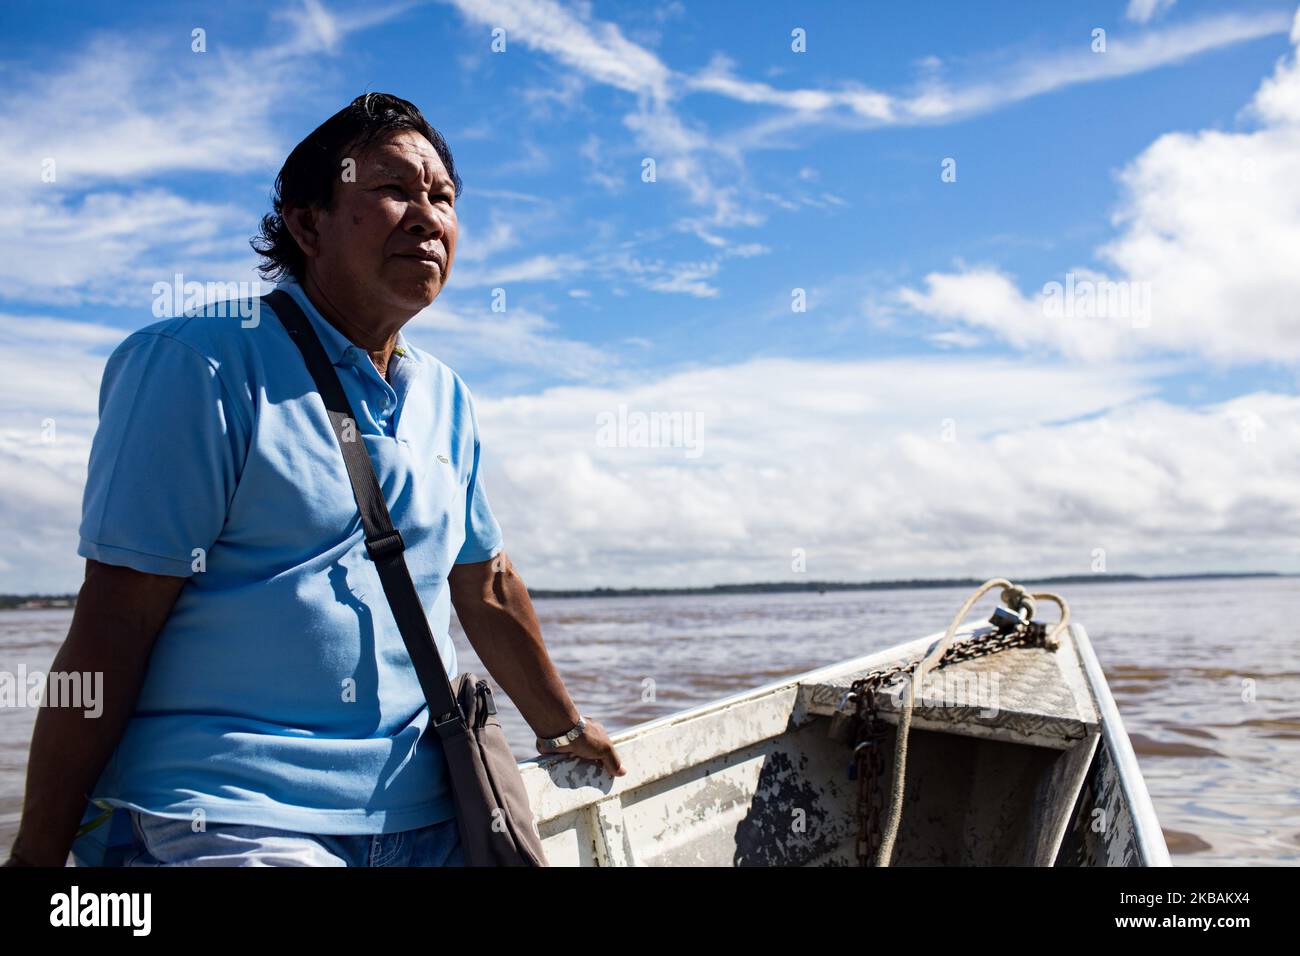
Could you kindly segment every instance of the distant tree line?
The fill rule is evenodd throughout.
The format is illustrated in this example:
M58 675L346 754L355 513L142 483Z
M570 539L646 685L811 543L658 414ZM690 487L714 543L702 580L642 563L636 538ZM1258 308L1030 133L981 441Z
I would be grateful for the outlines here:
M950 578L946 579L906 579L860 582L819 581L793 582L765 582L670 588L650 588L530 589L530 596L538 598L613 597L781 593L894 590L932 588L975 587L984 582L980 578ZM1084 574L1038 578L1012 578L1019 583L1038 585L1139 582L1292 576L1274 572L1204 572L1178 575ZM0 609L40 607L75 607L77 594L60 595L0 594Z

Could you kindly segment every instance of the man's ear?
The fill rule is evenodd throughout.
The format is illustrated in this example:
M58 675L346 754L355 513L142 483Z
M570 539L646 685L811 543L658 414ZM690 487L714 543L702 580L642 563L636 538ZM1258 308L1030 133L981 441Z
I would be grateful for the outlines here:
M306 257L311 258L319 255L320 239L317 224L318 210L313 206L295 206L285 205L282 216L286 226Z

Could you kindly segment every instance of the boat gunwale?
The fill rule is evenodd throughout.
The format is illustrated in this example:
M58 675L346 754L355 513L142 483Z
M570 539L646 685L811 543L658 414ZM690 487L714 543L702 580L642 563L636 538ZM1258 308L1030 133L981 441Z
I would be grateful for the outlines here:
M690 708L644 721L611 735L610 740L616 746L657 730L693 720L718 710L790 689L798 690L801 685L812 683L827 683L826 678L834 675L867 670L881 662L902 662L914 656L913 651L923 652L944 637L945 631L938 631L926 636L886 647L852 659L818 667L730 695L702 703ZM518 762L521 771L525 766L546 763L546 767L553 767L562 754L539 754ZM992 627L986 626L965 626L957 631L954 642L993 631ZM578 762L578 757L567 757ZM796 707L803 703L797 699Z
M1144 866L1169 867L1172 863L1146 782L1099 660L1082 624L1072 622L1069 626L1100 716L1103 741L1110 752L1133 825L1135 838Z

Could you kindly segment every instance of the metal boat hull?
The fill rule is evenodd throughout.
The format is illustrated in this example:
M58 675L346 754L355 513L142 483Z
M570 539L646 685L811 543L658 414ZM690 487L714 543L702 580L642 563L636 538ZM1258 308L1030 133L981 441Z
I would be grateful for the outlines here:
M843 695L855 677L895 662L919 658L941 635L932 636L822 668L633 727L613 737L628 774L612 779L593 763L570 757L537 757L519 764L551 865L606 866L856 865L858 783L850 778L851 744L844 740ZM1076 623L1062 637L1060 649L1018 648L937 670L949 686L968 693L919 699L913 716L902 823L892 865L1169 865L1168 853L1127 736L1086 634ZM958 641L987 632L986 628L958 632ZM886 742L886 765L892 757L892 734Z

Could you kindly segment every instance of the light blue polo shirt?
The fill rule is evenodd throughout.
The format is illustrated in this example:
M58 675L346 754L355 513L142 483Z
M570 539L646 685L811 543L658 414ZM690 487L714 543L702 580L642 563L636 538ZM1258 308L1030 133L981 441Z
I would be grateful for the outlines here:
M188 819L200 807L208 820L331 834L391 833L455 817L440 740L426 731L428 708L364 540L364 531L339 447L303 357L270 307L262 304L258 323L214 313L163 319L128 336L107 359L99 401L100 420L90 454L78 553L101 562L188 579L156 641L134 715L92 795L115 806ZM486 561L503 547L483 485L477 422L471 393L456 372L400 335L386 382L364 352L324 319L295 282L281 283L310 319L340 377L392 516L406 543L405 557L449 677L459 672L449 629L448 573L453 564Z

